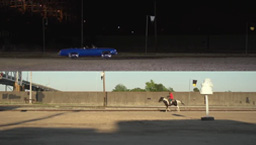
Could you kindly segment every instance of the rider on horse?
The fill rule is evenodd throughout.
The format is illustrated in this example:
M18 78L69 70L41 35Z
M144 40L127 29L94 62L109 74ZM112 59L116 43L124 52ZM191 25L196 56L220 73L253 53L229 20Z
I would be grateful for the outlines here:
M174 100L174 98L172 92L170 92L169 97L169 104L172 104Z

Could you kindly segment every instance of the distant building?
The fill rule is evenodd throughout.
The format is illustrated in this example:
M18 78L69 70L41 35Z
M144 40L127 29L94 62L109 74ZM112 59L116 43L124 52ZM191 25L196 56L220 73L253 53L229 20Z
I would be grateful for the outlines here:
M59 22L66 21L71 21L71 20L76 17L72 15L71 9L73 8L72 5L70 5L72 1L70 0L0 0L0 7L9 7L18 9L23 14L27 12L32 14L35 13L39 13L42 17L46 18L51 17L56 17Z

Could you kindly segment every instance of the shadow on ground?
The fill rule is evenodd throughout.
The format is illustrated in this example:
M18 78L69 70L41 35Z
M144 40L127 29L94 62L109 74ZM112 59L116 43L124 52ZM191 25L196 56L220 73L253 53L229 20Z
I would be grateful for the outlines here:
M236 145L256 145L256 140L255 136L256 132L256 125L248 123L226 120L205 121L197 120L167 120L151 121L140 120L136 121L123 121L116 124L118 129L115 131L107 133L102 133L92 128L53 128L41 127L43 128L35 127L23 127L4 130L0 131L0 145L24 144L28 145L41 144L53 145L60 144L62 145L69 144L103 145L102 144L106 145L125 144L140 145L147 144L145 145L162 144L160 145L169 144L193 144L200 145L200 144L225 145L229 144ZM28 122L31 122L57 116L55 115L42 118L9 124L2 125L0 128L4 126L11 126ZM61 115L63 114L56 114Z
M17 106L14 105L10 106L4 105L0 105L0 111L5 111L14 110L18 108L19 108L21 107L17 105Z

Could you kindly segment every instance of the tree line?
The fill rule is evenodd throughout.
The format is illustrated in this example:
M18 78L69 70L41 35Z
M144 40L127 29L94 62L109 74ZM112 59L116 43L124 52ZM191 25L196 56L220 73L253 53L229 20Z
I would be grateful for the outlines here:
M114 89L111 91L116 92L125 92L129 91L134 92L156 92L167 91L174 92L174 89L170 87L168 88L167 88L162 84L161 83L159 84L155 83L153 80L149 80L151 81L145 83L145 87L144 89L137 87L138 88L128 89L125 85L121 84L116 85Z
M133 92L162 92L166 91L171 92L175 92L173 88L172 87L168 87L168 88L164 86L164 85L160 83L158 84L153 81L153 80L149 80L151 81L145 83L145 87L144 89L142 88L136 87L138 88L128 89L125 85L121 84L116 85L114 89L111 91L116 92L130 92L128 91ZM197 87L192 90L195 92L199 92L199 90Z

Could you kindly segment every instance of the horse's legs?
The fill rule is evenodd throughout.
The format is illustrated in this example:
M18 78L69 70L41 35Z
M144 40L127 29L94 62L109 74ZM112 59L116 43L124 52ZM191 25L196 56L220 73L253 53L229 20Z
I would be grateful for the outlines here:
M180 109L178 104L177 107L177 111L180 112Z
M166 112L169 111L170 111L170 110L169 106L166 106Z

